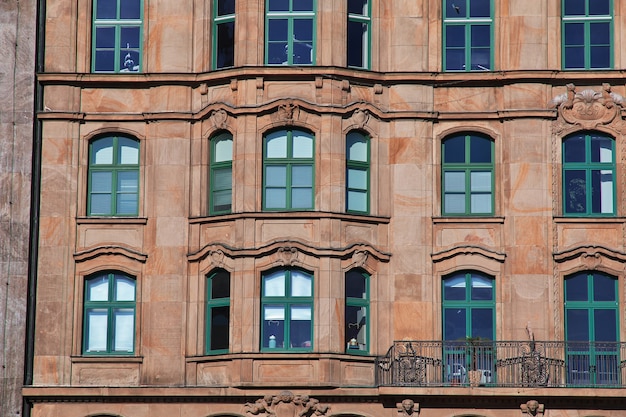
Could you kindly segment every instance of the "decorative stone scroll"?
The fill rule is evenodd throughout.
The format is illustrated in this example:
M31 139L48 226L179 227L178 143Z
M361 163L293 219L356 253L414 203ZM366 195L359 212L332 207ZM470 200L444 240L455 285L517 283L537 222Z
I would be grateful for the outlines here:
M408 398L399 403L396 404L398 413L398 417L412 417L413 415L418 416L420 411L419 404L414 402L414 400Z
M330 409L329 404L321 404L318 399L311 398L307 395L295 395L289 391L283 391L277 395L266 395L252 403L245 403L244 410L248 416L271 417L310 417L315 416L319 417L326 416Z
M370 116L367 110L356 109L352 115L352 121L357 127L361 128L361 129L365 127L369 120L369 116Z
M537 400L530 400L525 403L520 405L520 407L522 414L526 414L532 416L542 416L544 413L544 404L540 404Z
M227 125L228 115L226 111L222 109L213 112L210 117L215 127L224 129Z
M281 265L287 266L291 266L295 265L298 257L298 250L294 247L286 246L284 247L280 247L277 251L278 258Z
M298 118L299 112L299 107L290 102L280 105L278 108L278 116L280 120L287 124L292 124L294 120Z
M584 129L591 129L601 126L613 125L618 130L622 123L621 114L621 110L624 104L624 99L621 95L611 92L611 86L607 83L602 84L602 91L598 92L591 89L587 89L577 93L575 85L570 83L566 85L567 92L553 98L550 105L557 108L559 117L554 126L554 132L558 134L569 127L574 126L579 126Z

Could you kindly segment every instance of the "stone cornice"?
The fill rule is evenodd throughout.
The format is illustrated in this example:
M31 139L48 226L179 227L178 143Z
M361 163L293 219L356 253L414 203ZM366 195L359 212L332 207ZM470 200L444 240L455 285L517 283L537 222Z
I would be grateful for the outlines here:
M498 252L484 247L472 245L460 245L462 246L457 246L434 253L430 254L434 263L460 255L478 255L501 263L505 261L506 255L505 253Z
M596 259L603 257L622 262L626 262L626 253L621 252L601 245L582 245L558 252L553 254L554 260L557 262L562 262L579 257L583 258Z
M148 255L132 249L116 245L108 245L106 246L100 246L74 253L74 259L77 263L105 255L116 255L125 257L142 263L146 262Z

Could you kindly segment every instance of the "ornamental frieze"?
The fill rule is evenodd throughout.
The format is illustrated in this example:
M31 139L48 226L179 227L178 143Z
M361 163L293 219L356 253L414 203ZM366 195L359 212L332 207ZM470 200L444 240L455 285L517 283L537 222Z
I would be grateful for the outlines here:
M262 417L311 417L313 416L322 417L326 416L330 408L328 404L321 404L318 399L311 398L307 395L295 395L289 391L283 391L277 395L266 395L262 398L258 399L253 403L245 403L244 410L247 416Z
M593 129L599 126L609 126L619 131L622 126L621 110L624 104L624 98L620 95L611 91L611 86L607 83L602 84L602 91L596 91L592 89L586 89L577 93L575 85L570 83L566 85L567 90L564 94L554 97L551 102L551 106L556 108L558 112L558 117L553 126L553 133L559 134L568 129L575 126L579 126L583 129Z

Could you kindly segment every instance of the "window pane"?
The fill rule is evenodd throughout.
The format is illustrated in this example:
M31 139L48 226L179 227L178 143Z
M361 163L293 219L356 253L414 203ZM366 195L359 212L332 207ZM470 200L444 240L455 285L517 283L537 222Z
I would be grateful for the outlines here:
M211 323L210 336L210 350L214 350L229 349L229 318L230 310L229 306L221 306L219 307L212 307L210 319Z
M313 59L313 42L312 38L313 28L313 23L311 19L295 19L294 22L293 57L293 64L311 64Z
M97 193L111 193L112 177L112 172L102 171L97 171L91 173L91 191Z
M447 18L452 18L467 17L466 0L446 0L445 10L445 14Z
M446 194L444 198L444 212L449 214L454 213L465 213L465 194Z
M217 3L217 14L218 16L222 16L232 14L236 13L235 12L235 0L218 0Z
M306 165L294 165L292 168L292 185L295 187L308 187L312 186L313 176L313 171L312 166Z
M115 301L135 301L135 280L121 275L115 274Z
M565 23L565 45L571 46L584 45L584 23Z
M139 143L136 141L131 139L120 137L118 139L120 150L120 159L119 163L125 165L131 164L136 166L139 162Z
M491 192L491 187L492 183L491 178L491 172L470 172L471 190L473 192Z
M125 193L137 193L138 189L138 171L122 171L118 173L118 192Z
M453 71L458 71L465 70L466 67L465 62L465 51L460 49L447 49L446 52L446 70Z
M96 5L96 19L115 19L117 12L117 0L97 0Z
M115 47L115 27L97 27L95 37L96 35L95 44L97 49L111 48L111 49Z
M564 162L585 162L585 135L580 135L576 136L567 138L564 142Z
M116 352L132 352L134 344L134 313L133 309L114 309L114 317L115 329L113 350Z
M610 15L610 0L589 0L589 15Z
M368 10L367 8L368 0L348 0L348 13L352 14L367 15L368 15Z
M127 27L121 27L120 31L121 33L121 40L120 47L127 53L129 49L137 50L140 46L140 27L136 26L131 26Z
M466 300L466 283L465 274L459 274L461 275L445 278L444 281L444 300L448 301L455 300Z
M490 17L490 0L468 0L470 3L470 17Z
M286 189L271 189L267 188L265 194L265 204L266 208L270 209L275 208L286 208Z
M348 50L347 62L348 66L363 68L367 68L367 47L368 49L367 37L368 23L353 21L348 21L347 34L347 52Z
M214 176L214 180L213 189L216 190L231 190L232 186L232 168L224 168L222 169L215 169L213 172ZM227 195L231 195L228 192Z
M585 4L587 0L564 0L564 15L568 16L579 15L585 15ZM595 2L599 0L590 0L590 2ZM606 0L600 0L601 2Z
M282 131L278 131L267 135L266 140L266 158L287 158L287 141L286 132Z
M367 193L365 192L352 191L348 191L347 196L347 209L353 211L367 212Z
M95 62L94 67L95 71L100 72L110 72L115 71L115 51L107 51L97 50L95 54Z
M225 271L218 271L211 277L210 282L211 287L210 290L210 296L212 300L217 299L230 297L230 278L229 274Z
M313 137L309 134L302 132L294 131L292 135L293 139L293 158L313 158Z
M263 295L268 297L271 296L276 296L281 297L285 296L285 271L280 270L263 275Z
M465 192L465 172L452 172L448 171L444 173L444 181L445 185L444 190L446 192Z
M141 19L141 0L120 0L120 19Z
M490 47L490 25L471 25L471 47ZM489 52L487 49L487 53Z
M312 294L312 276L301 271L293 270L291 273L291 296L296 297L310 297Z
M115 214L122 215L132 215L137 213L138 202L137 198L137 194L122 194L118 196L117 203L117 213Z
M271 11L288 11L289 9L289 4L290 0L268 0L268 10Z
M444 340L461 340L466 338L466 310L463 308L444 308Z
M471 280L471 300L493 300L493 280L488 278L475 275L472 275Z
M367 299L367 279L361 272L357 271L350 271L346 274L345 291L346 297L352 298Z
M287 168L284 166L279 166L271 165L266 167L265 178L266 186L271 187L286 187Z
M492 206L491 202L492 202L491 194L486 195L484 194L472 194L471 197L471 214L487 214L492 212Z
M465 26L461 25L446 25L446 48L465 48Z
M270 19L268 22L268 39L270 42L283 41L287 42L288 38L288 19Z
M478 337L493 340L493 308L472 308L471 327L471 337Z
M608 22L599 22L593 23L593 21L590 25L590 41L591 45L610 45L610 26Z
M367 141L365 137L358 133L352 132L347 135L346 141L347 143L347 159L351 161L368 162L368 150Z
M597 46L591 48L590 55L590 68L610 68L610 46Z
M311 338L311 308L308 306L292 306L290 312L291 316L290 327L290 347L299 347L310 348L312 345Z
M613 278L604 274L598 273L593 274L593 290L594 294L593 301L616 301L616 280Z
M111 214L111 194L91 194L90 201L90 215L106 215Z
M458 136L444 140L444 163L465 163L465 136Z
M587 309L566 309L567 331L567 341L590 341L589 326L589 317Z
M367 336L367 308L362 306L354 306L346 305L346 319L346 330L345 328L346 341L349 349L353 349L366 350ZM352 345L352 339L356 339L357 345Z
M592 186L592 213L613 213L613 174L612 170L592 170L591 174Z
M265 305L263 308L263 323L262 346L266 348L284 348L284 319L285 315L284 306L280 305Z
M87 332L85 352L107 351L107 329L108 317L106 309L86 309Z
M312 196L312 188L293 188L292 191L292 200L291 207L295 209L301 208L304 209L308 209L313 207Z
M566 213L586 213L587 208L586 197L586 178L585 171L581 170L565 170L565 209Z
M565 289L566 289L565 300L568 301L589 301L588 288L588 279L586 273L578 273L567 277Z
M283 305L265 305L264 308L264 320L268 321L277 320L284 321L284 313L285 313Z
M226 138L216 139L214 145L214 149L213 162L220 162L231 161L232 157L233 141L231 137L224 137Z
M348 169L348 187L352 189L356 189L367 190L367 171L363 170L355 169Z
M86 281L87 289L87 301L108 301L109 297L108 291L109 287L108 275L104 275L96 278L91 278Z
M590 138L591 142L591 161L594 162L613 163L613 141L611 138L600 136L593 136Z
M292 3L293 11L313 11L313 0L292 0Z
M235 42L234 37L235 21L219 23L216 28L217 35L216 46L216 68L234 67L234 46Z
M91 162L92 164L109 165L113 163L113 138L107 137L92 142L91 153L92 151Z
M596 342L608 342L617 341L617 318L615 309L596 309L594 312L594 337Z
M470 163L492 163L492 141L488 139L482 137L474 136L470 136Z

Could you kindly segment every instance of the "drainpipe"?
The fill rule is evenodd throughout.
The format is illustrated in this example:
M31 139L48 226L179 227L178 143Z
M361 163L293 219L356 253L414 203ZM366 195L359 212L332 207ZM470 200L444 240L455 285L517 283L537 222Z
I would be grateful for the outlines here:
M29 239L28 272L26 318L24 373L24 387L33 385L34 348L36 305L36 298L38 263L39 222L40 214L41 169L42 139L42 124L36 115L43 109L43 89L36 75L44 71L44 67L46 0L37 0L36 25L35 72L33 123L33 138L31 176L31 193ZM23 398L23 404L22 417L30 417L32 404L28 400Z

